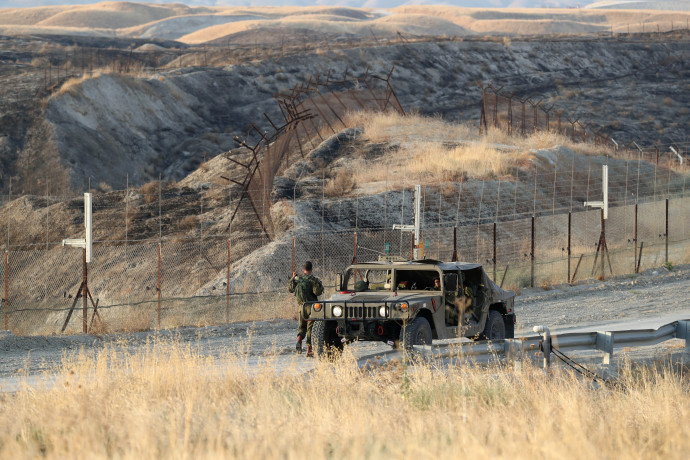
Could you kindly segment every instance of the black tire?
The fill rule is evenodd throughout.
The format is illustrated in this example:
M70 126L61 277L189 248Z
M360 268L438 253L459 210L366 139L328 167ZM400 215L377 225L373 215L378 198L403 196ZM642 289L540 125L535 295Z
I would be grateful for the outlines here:
M424 317L417 317L410 323L401 329L400 336L399 348L404 347L409 350L412 349L413 345L431 345L432 341L432 331L429 322Z
M323 356L333 358L339 357L344 347L344 345L337 335L336 330L337 324L333 322L323 321L314 321L312 329L311 339L313 351L316 357Z
M502 340L506 338L506 332L505 323L501 314L501 313L495 310L490 310L487 318L484 330L480 335L480 339L485 340Z
M508 316L504 316L505 334L505 338L508 339L513 339L514 337L514 333L515 325L514 318L516 318L512 315L506 315Z

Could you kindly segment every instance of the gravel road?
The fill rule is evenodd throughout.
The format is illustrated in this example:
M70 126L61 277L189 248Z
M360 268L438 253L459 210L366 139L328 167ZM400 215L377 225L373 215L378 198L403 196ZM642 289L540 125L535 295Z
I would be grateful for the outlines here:
M690 319L689 295L690 287L690 265L676 267L670 272L663 268L649 270L639 275L615 278L604 282L592 281L574 286L558 285L546 290L539 288L524 290L515 302L518 320L517 335L529 335L534 325L543 324L560 331L575 329L653 328L676 319ZM274 321L235 323L226 325L98 336L79 335L69 336L18 337L7 333L0 337L0 351L2 358L0 365L0 391L11 391L23 380L29 382L52 371L63 359L80 350L97 352L106 343L115 342L131 350L145 347L154 338L172 339L193 344L207 354L221 357L231 353L244 354L251 363L265 356L278 356L278 366L282 362L294 364L295 359L302 361L305 369L311 368L311 360L292 354L297 327L294 321L276 320ZM356 343L350 346L355 355L361 356L391 349L382 343Z

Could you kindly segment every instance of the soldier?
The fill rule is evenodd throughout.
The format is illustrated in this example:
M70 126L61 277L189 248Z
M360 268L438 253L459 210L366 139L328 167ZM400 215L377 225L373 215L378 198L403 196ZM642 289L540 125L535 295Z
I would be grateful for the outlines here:
M307 348L307 357L312 357L313 353L311 343L311 333L313 325L313 321L308 321L308 312L303 311L305 302L314 301L318 300L318 296L323 293L323 286L321 281L316 277L312 275L312 262L308 261L304 263L303 271L303 275L298 276L293 271L293 276L289 283L289 292L295 294L299 308L299 322L296 349L298 353L302 353L302 341L306 336Z
M434 281L434 286L432 289L432 290L439 291L441 290L440 280L439 278L435 278Z

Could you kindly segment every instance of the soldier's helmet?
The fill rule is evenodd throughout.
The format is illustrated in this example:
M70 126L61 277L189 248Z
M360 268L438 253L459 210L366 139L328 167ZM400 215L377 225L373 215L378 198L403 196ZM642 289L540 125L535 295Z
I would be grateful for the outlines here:
M360 281L355 282L354 286L354 290L357 292L362 292L367 290L368 288L368 284L367 282L363 280L358 280Z

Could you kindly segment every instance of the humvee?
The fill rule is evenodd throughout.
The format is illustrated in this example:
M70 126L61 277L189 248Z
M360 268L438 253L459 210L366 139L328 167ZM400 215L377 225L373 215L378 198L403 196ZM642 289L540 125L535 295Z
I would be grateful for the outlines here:
M514 337L514 291L500 289L487 275L479 263L447 262L426 259L405 262L378 262L360 263L349 266L344 274L338 274L338 291L327 300L308 302L304 305L305 312L313 322L312 344L317 355L328 349L342 350L344 344L357 340L382 341L396 348L404 346L410 349L413 345L431 344L433 339L463 338L496 340Z

